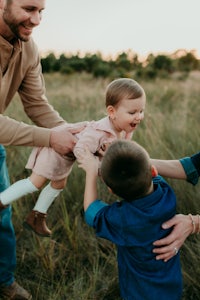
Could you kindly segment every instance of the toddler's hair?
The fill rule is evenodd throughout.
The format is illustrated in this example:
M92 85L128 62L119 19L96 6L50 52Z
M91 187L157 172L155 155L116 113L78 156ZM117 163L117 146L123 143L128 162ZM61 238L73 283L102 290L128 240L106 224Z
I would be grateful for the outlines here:
M107 86L106 91L106 107L110 105L115 106L122 100L125 99L136 99L144 95L145 95L144 89L139 85L139 83L132 79L128 78L120 78L113 81Z

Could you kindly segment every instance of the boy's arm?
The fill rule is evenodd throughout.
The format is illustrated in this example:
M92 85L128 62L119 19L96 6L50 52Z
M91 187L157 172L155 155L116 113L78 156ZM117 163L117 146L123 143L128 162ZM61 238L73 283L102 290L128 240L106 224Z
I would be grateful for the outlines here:
M90 204L96 200L97 198L97 175L93 174L89 172L86 172L86 180L85 184L84 199L84 211L86 211Z
M97 181L98 175L99 161L98 157L94 156L89 150L90 149L86 149L84 155L80 156L78 160L79 167L86 171L86 178L84 196L84 211L86 211L90 204L96 200L97 198Z

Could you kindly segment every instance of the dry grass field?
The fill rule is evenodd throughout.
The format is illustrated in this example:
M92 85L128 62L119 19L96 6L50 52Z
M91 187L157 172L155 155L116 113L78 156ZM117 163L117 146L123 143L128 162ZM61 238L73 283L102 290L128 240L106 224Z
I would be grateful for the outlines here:
M13 204L13 221L16 232L17 244L17 267L16 274L17 280L32 292L34 300L120 300L118 288L116 254L115 246L109 242L95 237L93 230L86 225L82 216L82 207L84 183L84 173L75 165L69 179L68 184L65 189L49 210L47 222L53 233L52 238L41 238L22 228L23 219L32 208L37 198L37 193L27 196ZM169 79L157 79L153 81L139 81L146 91L147 99L147 106L144 120L134 135L134 139L148 150L152 158L174 159L193 154L200 149L199 127L200 121L200 73L194 72L185 78L179 74ZM86 120L99 119L105 115L104 96L105 88L110 79L94 79L91 75L83 74L67 75L55 74L45 75L47 94L49 101L68 122L76 122ZM200 300L200 236L196 235L188 238L181 250L181 259L184 278L184 300ZM177 195L178 202L177 211L181 213L200 213L200 183L195 187L186 182L178 180L169 180ZM28 176L28 172L24 167L31 149L27 147L7 147L7 156L11 182ZM26 122L30 122L25 115L19 100L17 96L8 110L9 116ZM106 190L103 186L99 186L99 193L105 199L110 200Z

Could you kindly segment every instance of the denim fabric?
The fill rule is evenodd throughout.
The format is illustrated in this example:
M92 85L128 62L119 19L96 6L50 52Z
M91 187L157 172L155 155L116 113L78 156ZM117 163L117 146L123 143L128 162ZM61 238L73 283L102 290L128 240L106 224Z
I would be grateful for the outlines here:
M0 284L11 285L14 280L14 272L16 265L16 245L15 234L12 222L12 213L11 206L9 206L1 211L0 212ZM6 152L3 146L0 144L0 192L6 189L10 184L8 172L6 164Z
M153 177L154 188L154 192L143 197L130 201L124 200L112 203L111 205L104 205L104 202L97 200L92 203L86 211L88 224L94 228L97 236L112 241L117 247L117 252L119 283L122 298L126 300L180 300L182 293L182 278L179 253L165 263L161 260L156 260L153 251L153 242L168 235L171 229L168 230L162 229L162 223L174 216L176 212L176 198L173 191L164 179L160 176Z
M192 184L195 185L198 183L199 176L197 167L194 164L191 157L185 157L179 160L182 165L187 176L187 181Z
M197 171L199 176L200 176L200 152L197 153L191 156L192 163L193 163Z

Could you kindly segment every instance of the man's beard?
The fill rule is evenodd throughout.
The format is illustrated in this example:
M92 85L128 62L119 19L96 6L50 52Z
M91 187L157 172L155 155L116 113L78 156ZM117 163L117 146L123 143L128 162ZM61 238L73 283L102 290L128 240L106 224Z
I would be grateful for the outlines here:
M27 36L20 34L20 25L21 27L23 23L18 23L16 19L12 13L11 9L10 9L7 4L7 7L5 7L3 15L3 19L4 21L11 31L16 39L19 39L25 42L29 40L29 36Z

